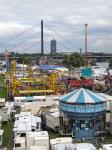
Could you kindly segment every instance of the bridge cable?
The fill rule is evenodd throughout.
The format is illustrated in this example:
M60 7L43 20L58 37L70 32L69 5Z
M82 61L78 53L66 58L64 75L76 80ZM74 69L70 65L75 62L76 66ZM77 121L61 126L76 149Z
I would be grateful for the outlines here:
M21 42L10 48L7 50L13 50L15 48L22 45L27 42L35 37L39 34L41 33L39 32L37 33L36 33L31 36L27 39ZM20 44L21 44L21 45L20 45Z
M69 40L65 38L58 32L57 32L53 29L44 23L46 27L52 31L59 36L68 43L74 48L74 46ZM81 48L79 48L75 46L75 48L79 49Z
M25 52L31 48L39 44L40 42L39 40L37 43L33 44L26 48L19 51L19 54L21 52Z
M19 33L11 38L1 43L0 42L0 46L1 46L8 43L9 42L17 38L25 33L26 33L36 27L40 25L41 24L37 24L33 26L24 31L20 33Z

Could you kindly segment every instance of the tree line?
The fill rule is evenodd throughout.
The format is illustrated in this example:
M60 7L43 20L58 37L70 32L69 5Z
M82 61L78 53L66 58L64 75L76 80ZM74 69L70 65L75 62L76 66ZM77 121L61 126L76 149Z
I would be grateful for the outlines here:
M76 52L74 53L73 53L70 55L64 55L63 58L63 62L62 60L63 65L65 65L67 67L72 67L70 66L75 67L79 67L84 65L84 60L83 55L79 54L81 53ZM37 64L39 63L39 59L40 59L39 55L35 54L18 54L18 58L17 62L20 63L30 64L34 62ZM92 66L96 65L96 60L94 59L89 60L88 64ZM33 57L37 57L35 59L31 58Z
M84 65L84 59L82 55L80 53L76 52L77 53L73 53L70 55L65 55L63 60L63 64L67 66L68 67L72 66L75 67L79 67ZM93 66L96 65L96 60L94 59L90 59L92 60L89 60L88 64L89 62L89 65Z

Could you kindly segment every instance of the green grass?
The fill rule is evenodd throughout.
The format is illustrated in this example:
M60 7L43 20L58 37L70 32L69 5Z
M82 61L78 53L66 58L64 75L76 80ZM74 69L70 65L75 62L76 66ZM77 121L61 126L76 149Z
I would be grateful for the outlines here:
M7 89L5 88L0 87L0 97L2 98L6 98L7 96Z
M112 135L107 135L104 139L104 140L106 144L111 144L112 142Z
M49 137L51 139L57 138L62 136L59 134L59 133L51 131L48 131Z
M10 137L11 132L13 125L13 123L11 122L6 122L8 123L3 123L2 128L4 130L3 137L3 147L7 147ZM0 97L2 98L6 98L7 96L7 92L6 88L4 88L0 87ZM5 77L2 75L0 75L0 84L3 84Z
M13 123L11 122L6 122L8 123L4 123L2 126L3 131L4 129L3 138L3 147L7 147L8 145L9 140L11 135L11 131L13 127Z
M7 92L6 88L4 88L0 87L0 97L2 98L6 98L7 96ZM5 77L2 75L0 75L0 84L3 84Z
M0 75L0 84L2 84L5 78L4 75Z

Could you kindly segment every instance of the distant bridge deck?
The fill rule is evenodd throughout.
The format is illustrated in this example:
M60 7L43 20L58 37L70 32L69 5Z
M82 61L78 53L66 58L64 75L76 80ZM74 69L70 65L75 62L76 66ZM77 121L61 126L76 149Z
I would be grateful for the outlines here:
M89 55L88 53L87 58L110 58L108 59L112 58L112 54L109 55L105 54L107 55L102 54L104 55ZM64 57L64 55L55 55L53 56L49 55L45 55L45 57L49 58L53 57L51 58L63 59ZM41 56L42 55L38 56L31 56L31 58L36 59L36 58L40 58ZM0 57L1 60L6 58L4 57ZM17 59L20 57L16 56L18 57L11 57ZM24 57L27 58L29 58L29 56ZM84 55L83 54L83 56L84 56Z
M87 55L88 58L112 58L112 55Z

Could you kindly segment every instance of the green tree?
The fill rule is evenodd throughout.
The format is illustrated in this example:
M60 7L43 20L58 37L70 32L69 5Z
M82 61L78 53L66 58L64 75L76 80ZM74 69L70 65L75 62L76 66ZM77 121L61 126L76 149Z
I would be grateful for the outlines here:
M67 66L79 67L83 65L83 60L82 55L81 55L78 53L72 53L71 55L67 55L64 57L63 64L65 64Z
M18 63L23 63L24 57L22 55L20 56L19 57L17 60Z
M96 64L96 60L95 59L91 59L89 63L91 66L95 66Z
M73 53L72 55L71 53L70 60L71 58L71 63L73 67L79 67L83 65L83 60L82 55L81 55L78 53Z
M64 57L63 64L67 66L69 66L71 62L70 60L70 56L69 55L65 55Z

